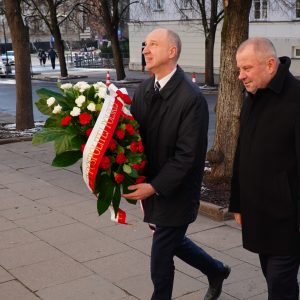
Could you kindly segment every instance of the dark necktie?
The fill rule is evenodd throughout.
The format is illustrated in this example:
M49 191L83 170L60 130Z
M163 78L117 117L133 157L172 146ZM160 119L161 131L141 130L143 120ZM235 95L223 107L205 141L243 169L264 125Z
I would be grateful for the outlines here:
M155 83L155 87L154 90L155 88L155 93L159 93L160 87L161 87L158 81L156 81Z

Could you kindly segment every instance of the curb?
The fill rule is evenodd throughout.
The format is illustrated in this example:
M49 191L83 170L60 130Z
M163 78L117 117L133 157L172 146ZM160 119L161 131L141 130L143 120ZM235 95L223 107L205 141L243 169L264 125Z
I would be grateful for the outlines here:
M32 141L32 136L26 136L22 137L17 137L2 139L0 139L0 145L12 143L14 143L26 141Z
M202 215L209 217L214 220L219 221L224 221L229 220L234 218L233 213L228 212L228 208L226 208L201 200L200 202L199 213Z

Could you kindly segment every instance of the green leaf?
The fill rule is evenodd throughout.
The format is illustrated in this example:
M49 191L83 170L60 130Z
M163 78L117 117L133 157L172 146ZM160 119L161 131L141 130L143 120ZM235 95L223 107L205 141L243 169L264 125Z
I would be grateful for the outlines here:
M58 115L53 115L49 117L46 121L44 125L45 128L48 128L53 127L53 128L57 127L61 127L61 117Z
M95 88L93 87L95 86L91 86L89 90L88 90L86 95L87 97L87 99L94 99L96 92Z
M122 190L124 194L130 193L134 191L132 191L128 190L128 186L133 185L135 184L135 180L130 177L126 174L125 173L125 177L122 183ZM125 198L128 203L133 204L135 205L137 202L136 200L132 200Z
M56 128L50 127L52 128L44 128L33 135L32 144L36 145L46 143L54 140L66 134L66 130L62 128Z
M132 169L129 165L125 164L123 166L123 171L128 174L130 174L132 170Z
M118 185L116 185L114 191L112 202L115 214L115 216L117 215L120 204L121 198L120 186Z
M68 151L81 150L81 145L85 142L83 138L83 137L76 135L76 133L68 132L68 130L64 130L64 135L62 135L56 138L55 141L55 150L56 154L59 154Z
M98 196L97 206L98 214L100 215L104 213L108 208L111 203L113 198L113 194L115 186L114 182L111 179L107 174L103 174L100 176L96 176L98 177L96 181Z
M37 89L37 94L42 98L47 100L50 97L55 97L57 103L61 105L63 110L70 110L73 108L74 104L74 102L72 103L61 94L48 89L42 88L38 90Z
M39 99L36 103L35 101L35 104L39 111L45 115L51 115L53 110L53 107L55 106L48 107L47 103L47 99L45 98L41 98L43 99Z
M52 162L52 166L59 167L65 167L70 166L76 163L82 156L82 152L80 151L70 151L59 154L58 153Z

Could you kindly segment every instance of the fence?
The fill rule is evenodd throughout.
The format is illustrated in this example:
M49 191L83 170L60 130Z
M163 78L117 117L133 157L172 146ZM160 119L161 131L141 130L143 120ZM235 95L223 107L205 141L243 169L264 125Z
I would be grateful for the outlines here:
M114 64L112 56L112 54L108 53L102 53L84 52L86 53L81 53L67 54L66 56L66 60L68 63L73 62L75 67L90 68L114 68ZM122 53L121 54L123 58L123 62L124 66L128 66L129 62L128 54Z

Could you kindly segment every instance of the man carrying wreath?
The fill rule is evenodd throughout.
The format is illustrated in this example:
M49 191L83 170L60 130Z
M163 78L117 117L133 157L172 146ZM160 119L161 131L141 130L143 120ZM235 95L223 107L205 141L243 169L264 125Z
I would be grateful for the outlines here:
M131 108L133 116L140 123L140 133L143 141L148 162L145 169L146 182L130 186L131 193L124 194L125 199L142 200L145 214L144 221L154 225L154 230L151 253L151 277L155 288L151 300L170 300L172 296L174 273L174 256L178 257L190 265L198 269L208 277L209 287L204 299L208 300L217 299L221 293L223 281L229 276L230 268L207 254L206 252L185 236L189 224L195 221L198 213L202 178L207 147L208 113L207 103L200 91L199 87L186 77L183 71L177 64L181 49L181 42L179 36L171 30L160 28L151 32L146 39L146 45L143 51L147 68L154 76L142 82L135 94Z

